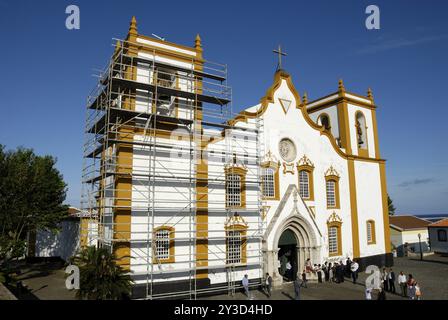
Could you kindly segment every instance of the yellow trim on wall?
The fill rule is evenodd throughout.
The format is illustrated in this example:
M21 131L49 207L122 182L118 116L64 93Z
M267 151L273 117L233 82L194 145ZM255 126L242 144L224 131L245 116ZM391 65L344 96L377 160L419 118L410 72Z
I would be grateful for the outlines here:
M391 252L390 229L389 219L388 204L387 187L386 178L385 163L380 163L379 166L380 172L381 188L383 212L383 221L384 231L385 249L386 253L390 253Z
M375 157L376 159L380 159L379 143L378 136L378 130L376 114L376 110L371 110L372 121L373 129L374 141L375 153Z

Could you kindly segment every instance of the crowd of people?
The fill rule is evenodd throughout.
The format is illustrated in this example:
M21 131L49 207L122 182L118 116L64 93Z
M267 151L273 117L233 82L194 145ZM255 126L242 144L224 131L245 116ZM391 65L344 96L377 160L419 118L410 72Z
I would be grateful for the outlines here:
M308 288L307 284L309 276L317 277L317 282L342 283L348 278L355 284L357 283L359 266L357 262L347 258L345 261L341 260L338 262L326 262L323 264L312 264L310 259L307 259L304 269L300 276L295 279L294 284L295 299L299 301L301 288ZM410 273L407 277L401 270L397 278L392 268L383 268L380 277L380 283L379 287L374 289L370 288L366 288L365 295L367 300L371 300L373 291L378 291L377 300L386 300L386 292L400 295L411 300L421 300L422 294L420 287L415 278ZM271 297L272 287L272 277L268 272L265 277L263 287L268 297ZM242 282L246 294L249 298L249 282L246 274ZM396 281L401 293L397 293Z
M302 279L305 275L306 278L306 273L313 273L317 275L317 279L318 283L327 282L341 283L345 281L345 278L351 278L353 283L355 284L357 283L358 275L359 264L355 261L351 261L349 257L344 264L342 260L338 262L326 262L322 265L320 264L316 264L312 265L309 258L306 262L306 268L302 274Z

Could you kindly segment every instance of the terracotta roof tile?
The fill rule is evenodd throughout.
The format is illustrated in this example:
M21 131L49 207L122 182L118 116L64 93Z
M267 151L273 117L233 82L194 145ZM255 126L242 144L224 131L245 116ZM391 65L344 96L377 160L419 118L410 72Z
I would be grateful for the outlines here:
M448 227L448 218L444 219L443 219L439 221L433 223L428 226L431 227Z
M426 228L431 222L427 220L415 217L416 216L405 215L407 216L390 216L389 219L390 225L397 227L400 229L404 230L419 229Z

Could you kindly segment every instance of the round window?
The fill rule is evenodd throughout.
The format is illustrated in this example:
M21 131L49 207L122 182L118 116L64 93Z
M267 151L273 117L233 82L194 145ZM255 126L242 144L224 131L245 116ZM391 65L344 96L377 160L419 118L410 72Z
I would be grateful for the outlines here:
M280 141L279 146L279 151L280 155L284 161L289 162L291 162L295 160L296 156L296 149L294 144L290 139L286 138L285 138Z

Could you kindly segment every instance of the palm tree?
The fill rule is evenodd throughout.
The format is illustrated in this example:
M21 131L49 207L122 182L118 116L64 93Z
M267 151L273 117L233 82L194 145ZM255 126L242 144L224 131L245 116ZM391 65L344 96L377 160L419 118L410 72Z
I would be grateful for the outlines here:
M107 249L103 248L97 248L93 245L85 248L76 256L72 259L73 263L79 267L80 273L80 288L75 295L78 299L101 300L116 300L128 298L130 294L132 281L130 277L123 268L116 264L114 255Z

